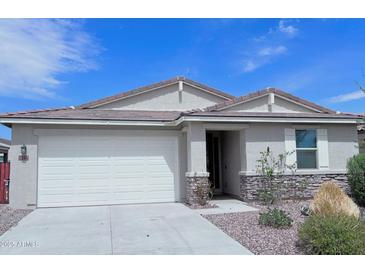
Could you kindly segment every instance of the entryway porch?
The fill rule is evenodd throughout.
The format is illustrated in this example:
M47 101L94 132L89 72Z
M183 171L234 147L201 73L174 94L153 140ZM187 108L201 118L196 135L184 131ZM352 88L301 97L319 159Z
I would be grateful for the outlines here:
M186 199L189 204L194 204L198 203L199 195L208 195L210 189L212 189L215 197L221 195L230 195L236 198L241 198L240 181L240 171L245 170L246 161L245 160L245 148L244 131L248 126L245 124L230 124L208 123L191 122L185 127L187 144L187 161L186 184Z

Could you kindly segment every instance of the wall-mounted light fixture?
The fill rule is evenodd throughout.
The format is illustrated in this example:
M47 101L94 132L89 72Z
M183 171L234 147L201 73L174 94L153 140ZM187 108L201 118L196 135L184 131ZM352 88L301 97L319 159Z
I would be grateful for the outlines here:
M24 143L21 147L21 154L22 156L27 155L27 148L25 144Z
M18 159L20 160L18 161L27 161L29 157L28 158L27 152L27 148L25 144L23 144L20 148L20 154Z

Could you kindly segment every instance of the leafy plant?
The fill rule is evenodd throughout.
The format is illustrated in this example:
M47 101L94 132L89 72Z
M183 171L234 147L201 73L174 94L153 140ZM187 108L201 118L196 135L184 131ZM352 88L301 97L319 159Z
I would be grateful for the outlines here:
M365 254L365 224L356 218L344 215L335 216L335 215L326 216L313 214L308 218L306 220L299 230L299 245L304 252L308 254L325 255L346 255Z
M264 204L269 205L273 204L275 201L275 197L273 193L269 190L262 189L264 190L259 190L259 194L258 196L259 198Z
M270 209L266 212L262 213L260 213L259 220L259 224L266 226L271 226L277 228L288 228L292 226L293 221L286 212L277 208L272 208L274 209Z
M352 196L355 200L360 206L365 206L365 154L360 154L350 158L347 164L347 170L348 178Z
M281 192L281 182L280 177L284 174L286 170L290 170L293 175L296 170L296 163L289 165L286 162L286 157L290 155L295 152L286 152L275 157L272 151L267 147L266 151L260 152L260 158L257 162L257 172L263 176L263 189L260 191L259 196L260 199L267 204L273 203L277 200L281 200L282 193Z
M343 215L352 216L358 219L360 215L360 211L357 205L352 201L350 197L343 192L340 187L333 182L327 182L322 184L319 190L316 194L313 200L310 205L310 211L315 214L326 216L331 215L337 216L338 215Z

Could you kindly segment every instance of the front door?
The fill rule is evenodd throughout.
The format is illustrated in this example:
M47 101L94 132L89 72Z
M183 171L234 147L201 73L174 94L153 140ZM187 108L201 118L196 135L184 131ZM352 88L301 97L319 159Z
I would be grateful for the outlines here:
M207 149L206 147L207 155L207 170L209 173L209 177L210 181L214 187L214 192L217 193L222 193L221 180L221 174L220 151L220 140L219 133L213 132L207 132L206 137L206 143Z

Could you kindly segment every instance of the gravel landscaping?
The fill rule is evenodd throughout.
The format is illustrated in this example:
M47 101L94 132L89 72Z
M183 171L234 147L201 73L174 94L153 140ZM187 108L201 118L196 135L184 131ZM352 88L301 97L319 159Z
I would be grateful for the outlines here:
M4 234L4 233L12 227L16 225L22 218L29 214L32 210L13 209L7 205L0 205L0 235Z
M297 231L300 224L304 222L305 216L302 216L300 212L300 207L303 205L308 205L309 201L285 201L276 207L286 211L293 220L293 226L288 229L277 229L270 227L259 225L259 212L264 212L267 208L261 205L252 203L248 205L258 208L261 211L235 213L231 213L210 215L202 215L207 219L231 237L256 254L274 255L301 254L300 250L297 248L296 243L298 239Z

